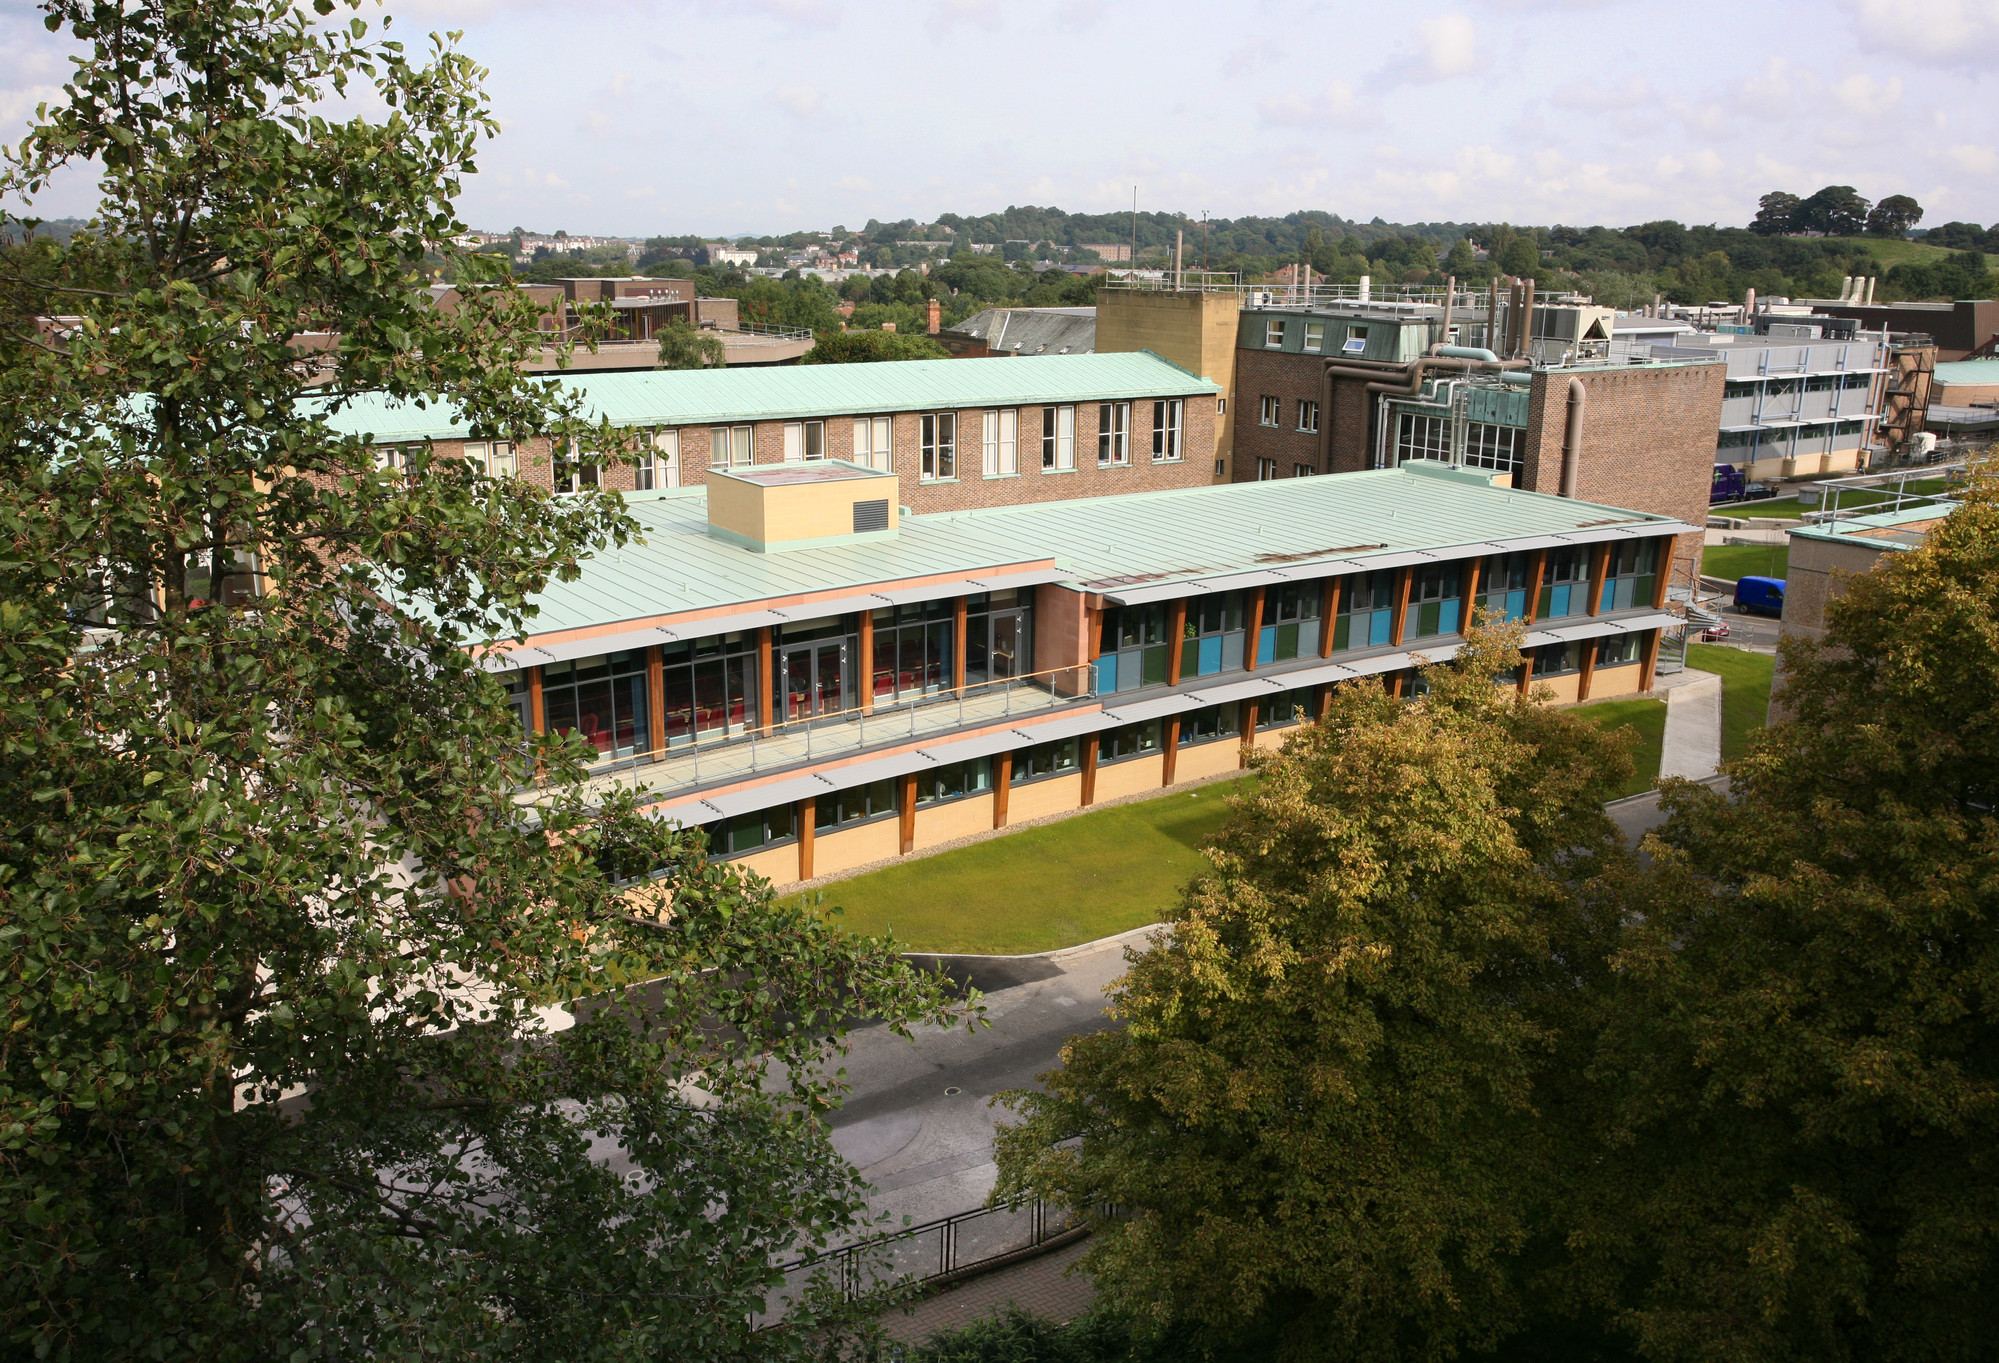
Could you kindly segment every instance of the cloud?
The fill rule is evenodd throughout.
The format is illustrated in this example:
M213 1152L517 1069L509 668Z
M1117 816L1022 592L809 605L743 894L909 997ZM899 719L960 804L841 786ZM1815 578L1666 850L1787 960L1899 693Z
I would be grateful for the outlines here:
M1847 0L1856 35L1865 48L1887 51L1935 65L1990 69L1993 47L1999 44L1999 0Z
M1416 36L1424 68L1431 79L1444 79L1472 73L1485 64L1471 18L1460 12L1453 11L1416 24Z
M1552 103L1563 108L1595 112L1622 110L1651 101L1654 95L1653 87L1642 75L1621 83L1601 84L1589 77L1557 87L1550 97Z
M1979 176L1989 176L1999 171L1999 153L1990 148L1966 144L1960 144L1946 149L1944 155L1960 169L1967 174Z
M1854 113L1871 116L1883 113L1900 100L1903 93L1903 82L1900 76L1892 76L1885 82L1879 82L1870 74L1854 73L1834 87L1834 94L1841 104Z
M1355 105L1355 92L1352 86L1342 81L1334 81L1316 96L1290 92L1262 101L1259 110L1263 123L1278 126L1315 127L1351 114Z
M960 27L969 26L996 33L1001 27L1003 15L997 0L929 0L926 25L934 39L945 37Z
M841 177L837 183L838 188L850 192L868 192L873 190L874 186L873 182L866 177L852 174Z
M836 26L841 16L839 8L823 0L756 0L750 7L769 18L800 28L826 29Z
M810 117L818 110L821 98L818 89L809 85L782 86L773 92L773 98L792 113L801 118Z

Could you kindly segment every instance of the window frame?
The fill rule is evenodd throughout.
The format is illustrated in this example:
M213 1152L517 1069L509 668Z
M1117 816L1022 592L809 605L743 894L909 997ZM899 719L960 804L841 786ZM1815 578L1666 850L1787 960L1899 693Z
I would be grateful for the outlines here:
M1099 403L1098 464L1099 468L1126 467L1130 465L1130 440L1131 402L1125 401Z
M982 414L982 474L986 479L1018 477L1018 408L985 409Z
M467 441L463 447L463 457L469 462L476 459L481 471L489 477L515 477L519 474L518 455L512 441Z
M1074 404L1042 407L1042 472L1073 472L1075 468L1075 434L1076 408Z
M921 416L919 430L919 482L926 483L956 481L956 452L957 412L926 413Z
M1275 429L1281 425L1281 397L1274 395L1260 395L1259 425Z
M785 424L783 442L783 459L787 462L821 461L826 458L823 420L791 421Z
M1318 400L1297 399L1298 410L1296 431L1300 433L1317 434L1319 430L1319 404Z
M1264 348L1282 348L1285 342L1286 322L1282 317L1266 317Z
M1327 324L1322 320L1307 320L1304 325L1302 348L1305 353L1319 354L1323 352Z
M1184 399L1175 398L1154 400L1153 450L1152 459L1153 463L1182 462L1183 451Z
M893 416L855 416L854 421L854 437L850 452L853 462L884 472L892 472Z
M746 424L714 426L710 427L711 442L710 467L724 469L754 466L754 427ZM735 458L739 436L745 458L739 461ZM723 454L720 459L716 458L718 450Z

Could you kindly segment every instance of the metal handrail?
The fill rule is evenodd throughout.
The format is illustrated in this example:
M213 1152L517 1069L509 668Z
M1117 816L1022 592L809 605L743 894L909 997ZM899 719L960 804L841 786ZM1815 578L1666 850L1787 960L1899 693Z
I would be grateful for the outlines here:
M1057 1237L1087 1227L1089 1222L1079 1216L1063 1221L1060 1209L1038 1198L992 1205L926 1222L778 1265L778 1271L787 1275L805 1270L832 1268L844 1298L850 1301L907 1281L924 1282L977 1268L1040 1247ZM996 1252L967 1257L961 1251L962 1229L987 1218L1018 1214L1024 1210L1030 1219L1025 1243L1013 1244ZM936 1267L885 1278L869 1273L869 1267L887 1250L934 1235L937 1240ZM1115 1209L1103 1208L1097 1215L1115 1215Z

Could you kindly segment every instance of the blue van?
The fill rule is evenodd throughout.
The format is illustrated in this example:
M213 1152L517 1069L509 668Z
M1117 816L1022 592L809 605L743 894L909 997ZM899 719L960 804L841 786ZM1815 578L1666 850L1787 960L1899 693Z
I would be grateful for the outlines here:
M1744 576L1735 585L1734 598L1737 609L1744 613L1765 614L1774 617L1782 617L1786 580L1759 576Z

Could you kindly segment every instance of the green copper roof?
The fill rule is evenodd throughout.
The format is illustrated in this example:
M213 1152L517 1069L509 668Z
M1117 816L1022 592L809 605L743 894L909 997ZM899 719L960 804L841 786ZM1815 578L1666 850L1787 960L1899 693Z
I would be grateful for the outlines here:
M1873 548L1905 550L1921 547L1926 540L1928 529L1955 510L1955 503L1927 502L1890 511L1849 517L1791 528L1787 532L1789 536L1838 543L1861 543Z
M911 411L1009 407L1219 394L1221 388L1148 351L1128 353L782 366L714 370L554 375L552 381L583 395L586 412L619 426L694 425ZM332 419L336 429L385 441L464 438L470 431L443 406L418 407L363 394Z

